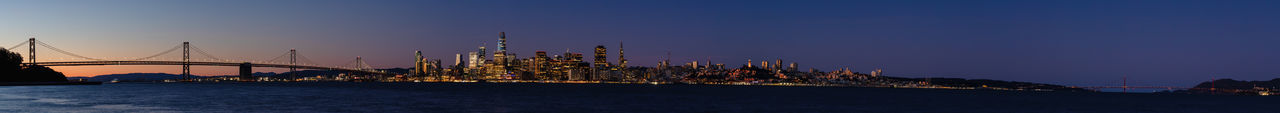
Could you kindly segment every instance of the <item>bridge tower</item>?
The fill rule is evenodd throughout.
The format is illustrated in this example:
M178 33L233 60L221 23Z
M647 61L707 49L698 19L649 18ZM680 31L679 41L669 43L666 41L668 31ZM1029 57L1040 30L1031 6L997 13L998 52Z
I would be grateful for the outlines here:
M362 64L364 64L362 58L363 57L357 56L355 62L355 64L357 68L357 70L364 70L364 68Z
M291 49L289 53L290 55L290 67L289 65L290 71L290 77L293 78L297 78L296 73L297 70L296 69L296 49Z
M36 49L36 40L33 36L32 38L30 38L28 42L29 48L29 60L31 64L31 65L35 65L36 59L35 55Z
M183 42L183 59L182 72L181 76L183 77L183 80L191 80L190 73L190 61L189 57L190 47L189 42Z

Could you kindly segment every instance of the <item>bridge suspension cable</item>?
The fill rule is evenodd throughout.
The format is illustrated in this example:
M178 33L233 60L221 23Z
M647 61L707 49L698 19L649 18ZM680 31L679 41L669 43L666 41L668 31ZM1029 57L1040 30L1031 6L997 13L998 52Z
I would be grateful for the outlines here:
M191 46L191 50L197 53L205 56L210 58L214 60L226 61L226 60L216 57L210 54L209 54L201 49L195 46Z
M179 49L181 49L182 45L176 45L175 47L171 48L168 50L161 52L160 53L145 57L141 57L141 58L126 60L129 61L139 61L153 58L157 57L170 53Z
M282 58L289 55L291 53L285 52L287 53L282 54L271 59L266 61L267 62L274 62L280 59L281 58Z
M27 44L29 43L29 41L26 41L22 42L14 46L7 48L5 49L8 50L12 51L13 49L17 49L17 48Z
M49 45L49 44L36 40L38 41L35 41L37 44L43 47L45 47L55 51L56 52L71 56L75 57L80 58L91 60L102 61L106 61L108 60L94 58L82 56L80 55L65 51Z
M303 63L314 64L312 65L319 64L315 62L309 59L309 58L299 54L298 56L297 54L298 60L299 62Z

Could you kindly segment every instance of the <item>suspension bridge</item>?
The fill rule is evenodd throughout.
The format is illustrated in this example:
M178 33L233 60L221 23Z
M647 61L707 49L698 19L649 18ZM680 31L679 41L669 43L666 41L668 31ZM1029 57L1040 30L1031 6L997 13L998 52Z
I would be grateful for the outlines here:
M296 50L291 49L286 53L275 57L270 60L261 61L257 60L232 60L220 58L208 53L201 49L186 42L153 55L142 57L119 60L112 60L101 58L88 57L70 52L40 41L33 38L5 49L10 51L14 51L25 45L29 47L27 53L28 61L21 64L28 66L34 65L45 66L91 66L114 65L181 65L183 80L191 80L190 70L192 65L203 66L237 66L241 68L239 73L241 77L251 77L253 67L288 68L292 72L302 69L334 70L374 74L386 74L388 73L373 69L369 64L365 63L361 57L357 57L343 65L335 66L318 65L304 56L298 54ZM43 62L37 61L36 53L37 47L43 47L60 54L77 58L70 61L63 61ZM180 49L182 50L182 58L170 60L161 58L161 56L173 54ZM208 59L192 59L192 52L201 57ZM285 57L288 57L288 62L283 62Z
M1126 93L1130 91L1127 90L1134 89L1164 89L1167 91L1172 91L1176 89L1198 89L1200 88L1184 87L1162 86L1132 86L1128 85L1128 81L1127 77L1123 77L1121 81L1121 85L1119 86L1096 86L1078 87L1074 87L1077 88L1090 89L1094 90L1107 89L1120 89L1122 93Z

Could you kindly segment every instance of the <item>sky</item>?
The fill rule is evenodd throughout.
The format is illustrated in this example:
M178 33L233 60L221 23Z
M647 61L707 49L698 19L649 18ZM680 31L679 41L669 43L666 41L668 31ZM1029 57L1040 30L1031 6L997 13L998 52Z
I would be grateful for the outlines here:
M218 58L267 60L293 49L319 64L340 65L361 56L375 68L411 67L414 51L422 51L428 57L451 65L454 54L465 54L483 45L495 52L498 32L507 32L509 52L528 58L536 51L589 53L597 44L610 48L610 62L616 62L616 48L623 42L631 65L653 66L670 51L673 62L710 61L736 67L751 59L755 61L781 59L785 62L797 62L802 69L834 70L845 67L864 72L879 68L888 76L913 77L949 77L1022 81L1080 86L1118 86L1126 77L1130 86L1189 86L1214 78L1228 78L1240 80L1268 80L1279 77L1280 53L1275 52L1280 46L1280 15L1279 1L1109 0L1038 1L968 0L571 0L420 0L398 1L366 0L122 0L100 1L63 0L0 0L0 38L0 46L7 47L33 37L60 49L84 56L107 59L130 59L158 53L187 41ZM72 76L88 76L123 73L180 73L181 66L79 66L53 68ZM194 75L234 75L235 67L194 66ZM37 52L38 61L75 61L74 57L42 49ZM284 69L258 68L261 72L280 72ZM168 54L159 58L179 59L181 54ZM14 50L25 55L26 49Z

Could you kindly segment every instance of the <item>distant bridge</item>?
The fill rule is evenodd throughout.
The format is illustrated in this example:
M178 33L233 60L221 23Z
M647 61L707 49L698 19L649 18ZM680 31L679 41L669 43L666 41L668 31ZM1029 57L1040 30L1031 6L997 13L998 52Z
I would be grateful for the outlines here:
M1089 87L1077 87L1075 88L1094 89L1193 89L1191 88L1185 87L1181 87L1161 86L1091 86Z
M28 61L21 64L26 65L53 66L90 66L113 65L183 65L182 74L184 80L190 80L190 65L217 66L237 66L241 67L240 73L242 77L249 76L252 72L252 67L260 67L289 68L291 72L300 69L334 70L378 74L387 74L384 72L378 71L374 69L359 57L344 66L325 66L300 64L299 61L314 63L303 56L298 55L296 51L291 49L288 53L276 57L271 60L263 61L248 61L226 60L219 58L213 56L196 47L192 46L189 42L184 42L180 45L169 49L163 52L145 57L125 60L109 60L87 57L62 50L40 41L38 41L34 38L31 38L27 41L6 49L12 51L24 45L29 47L27 53ZM45 62L37 62L35 54L37 45L47 48L59 53L81 59L84 61L67 61ZM179 61L173 61L155 60L159 57L174 52L179 49L182 49L182 59ZM191 58L191 52L195 52L211 59L197 59L202 61L194 61ZM273 61L282 60L284 56L289 56L289 61L285 63Z
M1094 90L1101 89L1120 89L1123 91L1121 92L1126 92L1126 94L1129 89L1164 89L1172 91L1172 90L1177 89L1200 89L1198 88L1181 87L1163 86L1128 86L1127 83L1127 77L1123 77L1122 80L1121 86L1098 86L1078 87L1073 87L1073 88L1094 89Z

